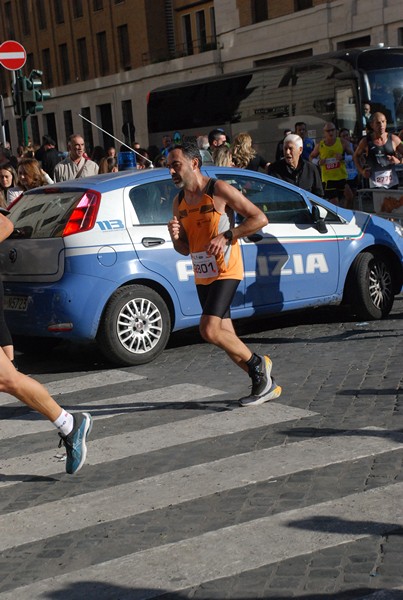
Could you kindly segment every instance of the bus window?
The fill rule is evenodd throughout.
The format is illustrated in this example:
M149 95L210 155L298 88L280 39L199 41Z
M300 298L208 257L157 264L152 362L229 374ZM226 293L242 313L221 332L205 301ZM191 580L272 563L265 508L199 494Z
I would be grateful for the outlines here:
M357 110L356 101L354 95L353 88L349 86L336 89L336 103L337 125L339 129L346 128L351 132L355 132L357 120ZM360 125L359 132L362 128Z

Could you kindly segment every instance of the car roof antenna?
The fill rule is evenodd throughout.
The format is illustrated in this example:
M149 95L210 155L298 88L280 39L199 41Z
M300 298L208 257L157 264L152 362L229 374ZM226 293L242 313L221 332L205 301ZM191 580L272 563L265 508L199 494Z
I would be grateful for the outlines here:
M77 115L89 123L121 144L139 156L140 156L150 163L148 168L152 168L154 167L153 163L149 158L144 156L140 153L126 144L126 143L120 140L108 132L103 129L95 123L90 120L79 113Z

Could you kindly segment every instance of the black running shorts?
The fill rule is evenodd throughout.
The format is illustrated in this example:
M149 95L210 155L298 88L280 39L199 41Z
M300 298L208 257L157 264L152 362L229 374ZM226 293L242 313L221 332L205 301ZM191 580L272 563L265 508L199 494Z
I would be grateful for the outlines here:
M207 285L196 285L199 300L203 310L203 315L217 316L222 319L227 318L231 318L230 311L230 307L240 281L232 279L225 279L223 280L217 280Z
M340 201L344 196L344 189L347 182L346 178L341 180L329 180L323 183L324 191L324 195L325 199L331 199L337 197Z

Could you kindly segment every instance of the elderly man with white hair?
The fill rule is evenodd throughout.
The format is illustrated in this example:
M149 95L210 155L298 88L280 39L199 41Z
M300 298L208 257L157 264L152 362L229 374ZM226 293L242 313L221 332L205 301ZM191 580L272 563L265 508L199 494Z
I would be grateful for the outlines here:
M284 158L270 164L268 168L268 174L287 182L295 185L322 197L324 193L319 170L317 166L307 161L302 158L303 144L303 140L299 135L293 134L288 134L283 141L283 148Z

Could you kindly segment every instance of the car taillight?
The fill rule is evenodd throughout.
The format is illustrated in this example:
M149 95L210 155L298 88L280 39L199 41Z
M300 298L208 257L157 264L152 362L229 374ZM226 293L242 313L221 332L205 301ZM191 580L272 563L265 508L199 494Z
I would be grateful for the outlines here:
M63 231L62 236L63 237L77 233L90 230L94 227L96 220L100 203L101 193L91 190L85 193L80 200L77 205L73 210L71 215Z

